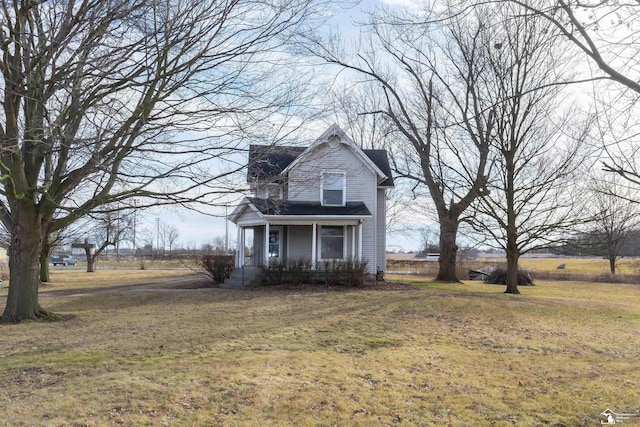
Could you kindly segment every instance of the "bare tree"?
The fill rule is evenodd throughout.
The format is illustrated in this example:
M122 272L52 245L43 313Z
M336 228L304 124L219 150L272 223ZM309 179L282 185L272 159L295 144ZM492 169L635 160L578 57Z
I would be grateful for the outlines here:
M584 123L578 123L575 110L563 111L560 97L563 86L554 83L569 79L565 76L563 52L558 47L552 25L513 5L508 4L494 7L489 10L479 9L474 12L489 17L483 37L494 42L494 48L486 52L486 68L478 84L485 87L485 94L493 93L495 102L491 109L495 118L492 147L489 190L479 201L473 223L506 252L507 262L506 293L518 293L518 262L521 255L531 250L546 247L557 242L565 231L576 222L574 194L571 190L581 159L581 142L590 128Z
M109 213L96 217L90 222L92 231L80 246L84 249L87 261L87 272L95 272L95 265L97 260L100 256L109 246L116 247L120 241L124 240L132 228L133 223L131 218L126 216L122 216L120 212L115 213L117 214Z
M597 0L574 1L560 0L532 1L508 0L519 6L518 10L525 10L531 12L530 16L539 16L545 19L595 63L602 73L601 78L605 77L619 83L640 95L640 81L638 81L640 60L640 45L627 42L637 35L634 25L640 18L640 3L636 1L624 2L613 2Z
M343 85L333 89L330 95L333 112L337 123L343 124L343 128L356 144L365 149L379 149L391 146L396 136L393 125L384 115L373 113L384 100L381 93L375 86L367 85L361 85L354 87ZM387 191L385 195L386 199L386 229L387 235L402 232L403 214L406 210L407 204L403 186L397 184L394 188Z
M585 209L590 213L591 219L578 228L578 236L574 244L579 250L596 255L603 255L608 259L611 275L615 275L618 261L627 242L637 235L637 231L640 225L640 207L634 200L638 200L637 191L620 184L620 180L613 176L592 178L590 185L586 190L588 203L585 203Z
M15 0L3 2L0 18L0 62L2 94L0 132L1 202L0 219L11 234L10 287L2 321L14 321L51 316L38 304L38 266L45 234L58 231L90 212L101 214L99 207L137 197L140 206L214 200L217 195L230 191L220 181L239 167L232 157L228 163L215 162L241 150L244 139L260 138L260 132L270 132L269 118L301 99L294 86L304 74L292 71L284 49L290 35L304 26L318 2L299 0L269 3L246 0L172 0L99 0L31 2Z
M481 98L474 81L484 66L484 52L488 46L478 43L481 27L475 22L462 16L457 20L438 21L435 17L431 22L425 19L425 13L416 14L408 11L399 14L383 11L372 16L367 27L368 37L356 50L359 54L350 58L340 53L340 49L327 41L315 41L312 49L314 54L331 64L335 64L360 76L364 85L371 85L382 94L367 113L379 115L390 125L394 142L389 147L395 172L401 177L414 182L414 193L422 195L425 187L435 207L440 227L440 256L437 280L458 282L456 267L458 229L466 211L475 199L483 194L486 182L485 172L493 121L492 113L486 104L490 100Z
M331 103L337 122L343 124L343 129L362 149L375 149L387 146L389 141L393 136L393 125L387 118L379 114L373 114L384 99L376 87L372 85L352 87L342 85L331 92Z
M637 42L638 32L637 25L640 21L640 3L636 0L627 2L617 1L586 0L582 1L554 0L528 1L518 0L509 0L520 8L545 19L560 32L562 36L587 57L597 68L585 77L595 82L614 82L621 91L616 95L611 95L612 85L598 85L603 96L598 97L601 102L605 102L601 121L604 137L604 147L610 159L603 162L605 170L617 174L636 185L640 185L640 160L637 149L637 144L633 143L638 134L637 124L637 100L640 95L640 46Z
M430 226L426 226L420 229L421 241L421 253L426 257L430 254L437 253L439 249L438 242L439 239L437 230L435 230Z
M137 244L136 253L140 255L142 259L142 265L144 265L144 259L149 257L149 259L153 258L153 254L157 251L156 244L156 227L142 226L138 224L137 235Z
M168 225L163 229L164 235L164 240L168 246L168 250L170 255L171 255L173 249L178 240L180 235L178 229L172 225Z
M51 255L55 249L69 243L77 240L82 235L85 228L84 223L75 223L51 233L46 233L43 237L43 242L40 257L40 282L49 282L50 280L49 264Z
M201 245L201 250L204 252L219 255L227 254L225 246L225 240L224 236L215 236L210 242Z
M158 218L157 221L156 232L158 233L157 237L157 241L159 244L157 250L162 252L162 258L166 257L166 251L168 247L169 255L173 247L177 241L179 237L179 232L176 227L171 224L161 222Z

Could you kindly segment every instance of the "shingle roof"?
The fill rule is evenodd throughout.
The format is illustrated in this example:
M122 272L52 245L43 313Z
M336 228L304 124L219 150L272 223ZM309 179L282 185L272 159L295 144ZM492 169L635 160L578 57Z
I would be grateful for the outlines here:
M249 150L248 181L259 180L266 180L274 178L278 175L306 149L305 147L277 146L251 145Z
M324 206L319 202L289 201L255 198L247 198L263 215L303 216L314 216L318 215L327 216L371 216L371 213L363 202L347 202L345 206Z
M247 181L274 179L292 162L301 154L305 151L307 147L277 146L251 145L249 152L249 163L247 177ZM387 176L386 180L379 184L380 186L391 187L395 185L393 180L386 150L367 150L362 150L367 157Z
M386 150L378 149L379 150L369 149L362 150L386 176L388 178L378 185L388 187L393 187L394 183L389 162Z

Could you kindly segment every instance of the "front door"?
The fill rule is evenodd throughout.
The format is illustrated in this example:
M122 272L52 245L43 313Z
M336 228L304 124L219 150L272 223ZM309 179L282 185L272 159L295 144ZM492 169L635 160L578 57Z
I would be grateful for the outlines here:
M268 239L269 259L277 259L281 258L281 230L277 229L270 229Z

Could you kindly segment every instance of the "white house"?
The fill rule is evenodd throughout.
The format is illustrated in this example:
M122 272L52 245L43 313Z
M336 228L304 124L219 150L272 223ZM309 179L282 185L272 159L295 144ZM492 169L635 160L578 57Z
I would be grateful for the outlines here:
M324 261L354 259L368 262L367 269L370 273L385 269L386 190L394 186L386 150L364 150L358 147L335 123L309 147L251 146L249 154L248 178L254 197L246 197L229 217L237 225L239 247L246 247L246 229L253 229L253 256L251 260L246 259L243 251L238 251L237 267L250 262L258 266L276 259L282 260L304 258L311 260L312 268L321 267Z

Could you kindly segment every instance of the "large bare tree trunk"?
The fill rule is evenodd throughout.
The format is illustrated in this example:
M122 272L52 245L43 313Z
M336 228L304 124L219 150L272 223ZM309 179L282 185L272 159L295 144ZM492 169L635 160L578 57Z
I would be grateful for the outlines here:
M440 238L439 242L440 246L439 271L435 280L445 282L460 282L457 276L456 265L458 248L456 242L457 233L459 222L456 220L446 219L440 218Z
M26 319L43 318L49 317L49 313L42 309L38 302L38 293L40 282L40 256L42 252L43 237L42 228L38 215L33 215L30 210L26 209L18 215L11 233L11 254L9 262L10 276L10 283L5 310L1 318L2 322L18 322Z
M87 268L86 272L95 272L95 260L97 256L97 253L91 254L91 250L94 246L89 244L87 239L85 239L84 243L84 247L87 263Z
M613 277L616 273L616 257L614 254L612 257L611 253L608 258L609 258L610 273Z
M46 283L50 281L49 263L49 259L51 252L51 244L48 235L44 235L42 249L40 255L40 282Z
M518 144L512 141L510 145L510 150L504 150L503 154L505 161L507 173L506 175L505 190L507 220L506 229L506 252L507 264L506 287L505 293L514 294L519 294L518 285L518 272L519 250L517 239L518 239L518 231L516 223L517 216L515 205L515 196L516 192L515 185L516 168L515 161L515 152Z
M520 294L518 287L518 271L519 253L517 247L515 236L508 236L508 241L506 254L507 260L507 264L506 287L505 293L512 294Z
M89 249L87 248L85 251L87 262L87 267L86 272L95 272L95 257L91 254Z

